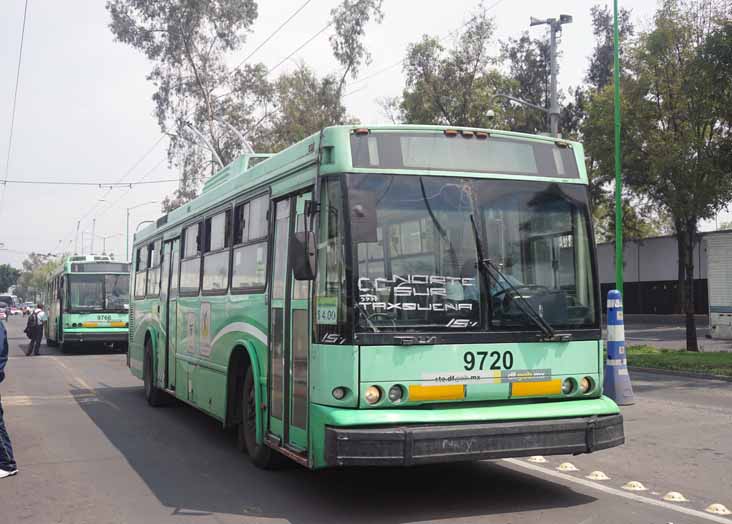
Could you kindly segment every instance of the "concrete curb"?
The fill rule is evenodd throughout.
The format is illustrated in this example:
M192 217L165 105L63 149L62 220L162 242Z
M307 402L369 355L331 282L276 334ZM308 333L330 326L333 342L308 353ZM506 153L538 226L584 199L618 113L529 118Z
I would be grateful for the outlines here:
M639 372L675 376L690 378L714 380L729 382L732 382L732 377L718 375L699 373L687 372L657 368L648 368L632 366L628 366L628 370L632 372Z

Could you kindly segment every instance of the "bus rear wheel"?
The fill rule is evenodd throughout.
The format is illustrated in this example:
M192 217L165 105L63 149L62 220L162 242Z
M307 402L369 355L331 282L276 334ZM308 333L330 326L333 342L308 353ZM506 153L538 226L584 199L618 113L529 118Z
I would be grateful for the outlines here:
M258 444L256 440L256 423L257 409L253 375L251 365L247 370L244 381L242 405L242 415L238 426L237 437L237 443L240 450L247 452L252 462L258 467L264 469L271 469L277 466L280 462L276 453L264 444Z
M165 393L159 389L154 385L153 376L152 343L148 338L145 343L145 349L143 365L143 376L145 397L149 405L155 407L163 405L165 400Z

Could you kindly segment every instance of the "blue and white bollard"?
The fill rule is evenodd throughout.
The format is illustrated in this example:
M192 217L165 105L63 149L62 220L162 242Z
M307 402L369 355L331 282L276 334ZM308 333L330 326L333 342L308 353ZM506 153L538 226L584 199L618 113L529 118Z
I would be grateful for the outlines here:
M607 359L604 374L604 394L611 398L619 405L632 405L634 401L634 395L627 367L627 357L625 349L625 343L622 298L619 290L612 290L608 292L607 309Z

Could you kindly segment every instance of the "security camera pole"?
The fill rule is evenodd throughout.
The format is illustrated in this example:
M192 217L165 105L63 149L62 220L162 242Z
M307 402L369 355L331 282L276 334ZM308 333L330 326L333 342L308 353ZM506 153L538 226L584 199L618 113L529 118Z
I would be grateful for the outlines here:
M572 15L562 14L559 19L551 18L540 20L533 17L530 18L530 26L542 25L546 24L550 26L550 104L549 113L550 133L554 136L558 136L558 129L560 112L558 100L557 83L557 75L558 71L557 60L557 33L561 31L561 26L572 22Z

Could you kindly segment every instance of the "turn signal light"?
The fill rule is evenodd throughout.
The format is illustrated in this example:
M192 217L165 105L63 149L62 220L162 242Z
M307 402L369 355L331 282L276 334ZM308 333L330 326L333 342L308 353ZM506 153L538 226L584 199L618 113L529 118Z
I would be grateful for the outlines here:
M358 128L354 130L354 134L359 135L365 135L370 133L369 129L365 128Z
M446 136L453 137L458 135L458 130L448 129L443 131Z

